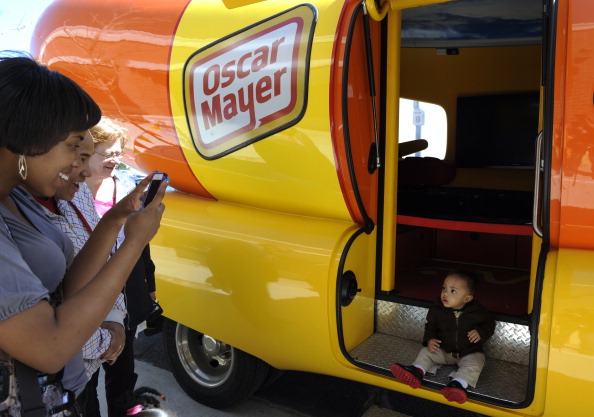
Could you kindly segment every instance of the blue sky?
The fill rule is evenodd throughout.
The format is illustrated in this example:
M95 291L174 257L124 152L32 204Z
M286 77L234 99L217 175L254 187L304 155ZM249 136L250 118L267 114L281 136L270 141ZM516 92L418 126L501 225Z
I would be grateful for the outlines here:
M6 50L8 49L29 51L30 41L36 21L45 9L53 0L0 0L0 50Z

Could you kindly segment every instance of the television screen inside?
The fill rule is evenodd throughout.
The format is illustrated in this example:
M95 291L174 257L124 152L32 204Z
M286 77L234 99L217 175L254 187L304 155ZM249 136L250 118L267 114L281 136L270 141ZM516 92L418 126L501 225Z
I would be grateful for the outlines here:
M501 167L534 167L535 149L535 144L538 132L539 100L539 92L531 93L459 97L457 105L456 166L464 168Z

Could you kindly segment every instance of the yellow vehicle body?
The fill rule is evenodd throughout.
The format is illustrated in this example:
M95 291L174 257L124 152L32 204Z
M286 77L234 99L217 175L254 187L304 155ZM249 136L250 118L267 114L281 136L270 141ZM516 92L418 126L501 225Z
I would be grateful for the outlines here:
M341 248L346 246L359 227L350 223L282 214L205 200L193 205L194 199L186 195L174 193L168 196L167 209L168 213L158 237L151 245L154 258L164 261L158 284L162 303L168 307L167 316L192 328L198 328L248 352L259 352L271 365L284 369L302 369L312 372L320 372L334 362L335 372L342 367L336 361L341 355L333 341L337 338L336 317L328 317L328 311L332 311L336 302L336 284L328 285L336 280ZM357 297L357 309L362 314L356 318L359 338L373 330L373 282L369 282L367 293ZM349 268L364 271L366 265L361 258L350 262ZM316 352L315 357L304 357L295 353L305 348ZM257 280L245 274L246 268L256 274ZM176 248L171 247L170 236L175 236ZM361 250L373 252L367 243Z
M394 380L384 362L362 358L361 347L367 343L379 350L378 336L384 338L382 307L427 307L429 302L399 295L405 275L422 267L427 274L442 270L419 263L438 260L497 271L491 281L502 285L497 292L513 295L512 283L525 279L518 314L510 312L501 300L498 322L520 326L527 341L520 361L509 366L503 376L514 378L512 369L521 369L520 391L507 394L504 384L470 394L468 403L453 406L490 416L587 416L594 384L594 194L592 81L594 74L594 5L588 0L561 0L536 4L538 16L530 21L541 29L526 42L515 39L410 39L410 22L420 22L424 12L465 13L437 0L377 1L311 1L307 3L266 0L89 1L57 0L41 18L32 45L39 59L76 80L100 103L105 115L119 119L131 133L129 163L144 171L166 170L176 191L168 192L162 225L150 248L157 270L158 297L171 324L170 354L181 357L177 370L185 389L208 406L223 407L252 393L265 379L266 364L282 370L297 370L336 376L452 405L441 394L439 380L414 390ZM521 148L522 158L505 160L512 146L503 152L485 145L465 156L461 149L461 98L498 96L521 100L536 95L538 124L531 125L529 146L542 131L538 149ZM438 159L457 163L454 178L431 187L414 181L434 168L426 168L406 185L403 161L409 154L399 129L400 97L441 106L447 116L445 154ZM192 361L198 345L190 345L188 333L201 339L208 359L226 372L202 378ZM242 357L250 358L241 395L227 387ZM506 362L509 339L502 329L503 354L491 363ZM504 160L476 162L473 157L499 153ZM532 216L510 214L527 200ZM521 275L507 282L502 277L511 269ZM413 157L408 162L436 162L431 158ZM481 204L479 215L467 208L477 202ZM483 299L495 298L495 292L482 294ZM389 361L404 360L395 353Z

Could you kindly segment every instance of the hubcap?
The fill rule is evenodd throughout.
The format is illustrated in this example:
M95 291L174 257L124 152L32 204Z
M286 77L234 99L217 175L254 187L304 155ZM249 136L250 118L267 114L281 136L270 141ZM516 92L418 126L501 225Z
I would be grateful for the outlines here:
M187 374L199 384L211 388L216 387L224 383L229 377L233 369L233 348L218 340L190 329L178 323L175 334L177 352L179 359Z

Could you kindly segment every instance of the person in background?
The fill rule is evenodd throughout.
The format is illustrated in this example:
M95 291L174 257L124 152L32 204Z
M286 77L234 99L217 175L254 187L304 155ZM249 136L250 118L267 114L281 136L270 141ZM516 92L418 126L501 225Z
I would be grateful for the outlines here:
M148 244L144 249L123 289L128 313L125 323L126 327L126 340L123 352L112 366L104 366L106 397L108 403L109 417L115 417L117 404L121 403L121 398L128 395L134 391L137 376L135 372L134 351L134 341L137 333L144 328L146 319L150 316L156 306L155 281L154 273L155 267L150 256L150 248ZM95 145L95 152L89 159L91 176L86 179L88 187L94 198L96 209L100 216L105 214L112 207L136 187L135 181L121 173L116 173L116 168L119 164L124 153L123 147L127 139L127 132L110 119L103 117L100 122L89 131ZM125 234L120 233L116 246L125 241Z
M58 187L54 196L48 198L34 195L35 200L44 207L46 214L52 223L62 230L73 242L75 255L80 251L99 222L100 218L95 209L93 197L85 183L85 179L90 176L89 159L94 152L94 144L88 131L79 146L81 164L72 170L68 180L63 185ZM123 350L125 341L124 320L126 313L123 293L117 299L112 309L101 325L83 347L83 357L87 374L90 380L85 389L85 404L79 404L85 417L100 417L100 407L96 390L101 363L106 362L111 365L115 362Z
M414 388L420 387L426 373L434 374L441 365L457 365L458 369L450 374L451 382L440 391L448 401L462 403L466 402L468 386L475 387L485 363L485 356L483 352L483 345L494 333L495 323L490 314L474 299L476 280L472 272L457 271L447 274L442 287L440 302L431 307L428 312L422 348L412 366L394 363L390 369L397 380Z
M105 319L144 248L157 232L164 209L161 201L165 192L164 184L152 203L140 211L142 195L152 176L147 176L136 189L105 214L78 255L74 258L72 241L50 222L40 206L23 187L33 190L36 195L54 195L58 187L68 181L72 170L81 164L79 148L87 129L99 122L101 112L96 103L73 81L56 71L51 71L26 54L0 53L0 227L0 264L3 270L0 285L0 350L14 361L37 372L52 374L73 397L81 395L87 382L81 348ZM124 225L127 239L121 244L117 253L109 257L118 234ZM44 403L47 410L62 405L77 415L76 405L68 399L67 404Z

